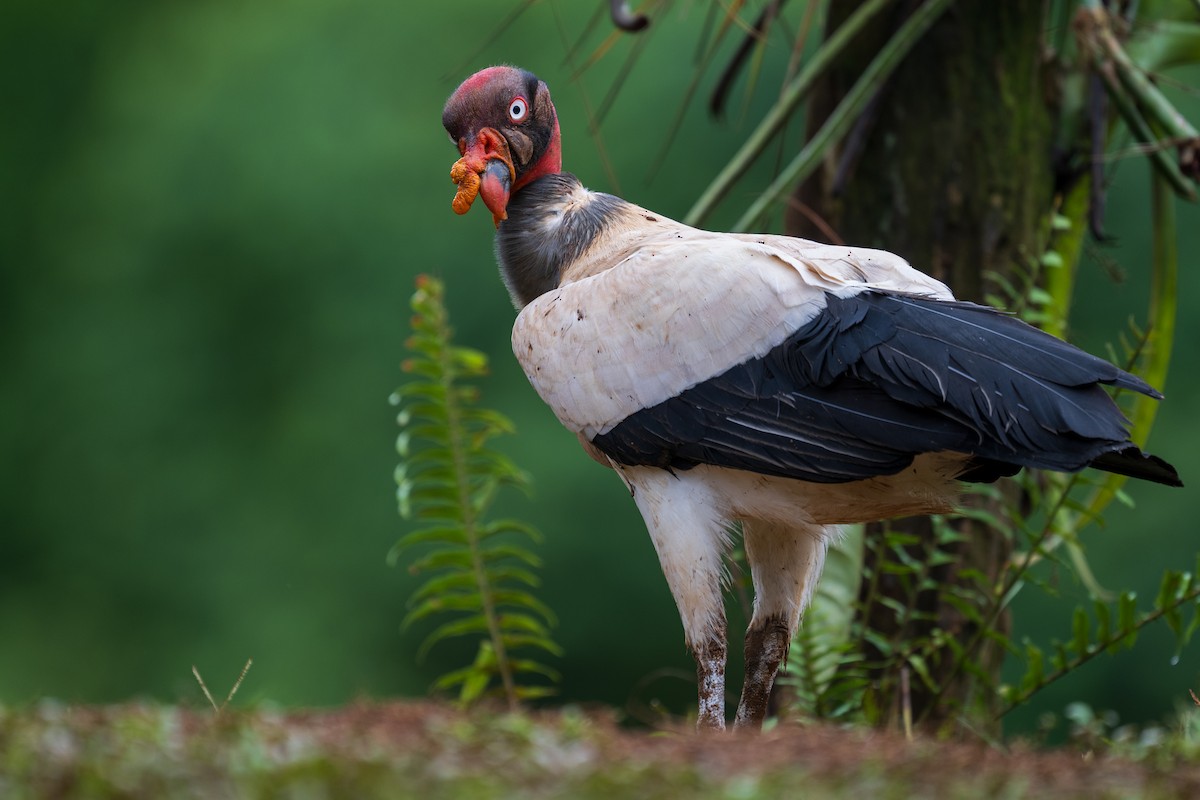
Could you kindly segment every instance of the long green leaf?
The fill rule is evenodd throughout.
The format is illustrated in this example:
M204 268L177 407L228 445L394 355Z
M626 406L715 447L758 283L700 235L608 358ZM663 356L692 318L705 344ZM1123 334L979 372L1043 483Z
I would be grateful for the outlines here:
M1166 179L1177 194L1190 200L1196 199L1195 187L1182 172L1171 150L1160 145L1158 138L1125 87L1109 69L1101 67L1099 73L1103 79L1109 96L1112 100L1130 132L1138 143L1145 147L1149 160L1156 171Z
M770 185L750 206L734 226L733 230L744 231L756 225L771 207L789 193L794 185L808 175L828 152L849 130L875 93L879 90L908 53L920 40L928 29L945 11L954 0L925 0L897 30L870 63L817 132L812 136L799 153Z
M1200 23L1193 21L1155 20L1136 27L1125 45L1125 50L1138 67L1151 74L1173 67L1184 66L1200 63Z
M859 7L822 45L808 60L799 74L789 84L780 98L731 160L702 194L684 218L685 224L696 225L701 223L762 152L795 111L801 101L813 87L816 81L848 46L854 37L888 6L893 0L869 0Z
M1178 308L1178 247L1175 199L1168 181L1157 171L1152 178L1152 219L1153 233L1151 257L1153 271L1148 313L1150 334L1147 340L1140 370L1144 379L1153 386L1163 387L1166 383L1175 337ZM1159 406L1158 400L1138 393L1128 414L1131 421L1131 438L1138 443L1145 443L1149 437ZM1089 516L1097 516L1114 500L1127 478L1109 472L1102 483L1088 498L1085 504Z

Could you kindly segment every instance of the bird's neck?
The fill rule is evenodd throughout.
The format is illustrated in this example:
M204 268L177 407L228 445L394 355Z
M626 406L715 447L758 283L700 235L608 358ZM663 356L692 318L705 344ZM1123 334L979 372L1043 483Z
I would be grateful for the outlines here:
M545 175L530 183L514 194L507 208L507 219L500 223L496 235L496 252L502 277L516 306L522 308L540 295L557 287L565 271L582 256L620 215L627 203L611 195L589 191L570 173L557 172Z
M544 176L560 173L562 168L561 132L555 109L551 105L552 122L550 136L544 151L534 164L527 169L515 182L512 190L514 194L526 186Z

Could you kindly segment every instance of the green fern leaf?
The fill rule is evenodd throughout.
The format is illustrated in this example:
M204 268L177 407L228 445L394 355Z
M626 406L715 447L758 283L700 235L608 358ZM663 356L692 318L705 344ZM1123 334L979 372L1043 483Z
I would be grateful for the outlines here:
M513 519L504 519L489 523L481 527L480 534L482 539L500 534L509 533L519 534L529 539L535 543L540 543L542 539L541 533L528 524Z
M561 674L552 668L535 661L527 659L513 659L512 664L514 671L521 673L541 675L556 683L561 680Z
M410 565L409 570L414 573L432 570L449 568L470 571L474 565L474 560L470 551L465 549L441 549L430 552Z
M500 627L506 633L516 632L530 634L540 638L549 638L549 629L535 618L527 614L511 612L500 615Z
M388 399L399 408L396 421L403 428L396 441L396 451L403 460L395 471L398 507L403 518L417 520L419 526L402 536L387 554L392 565L407 557L410 573L433 573L411 596L402 629L433 618L450 617L428 633L417 651L420 659L444 639L479 636L479 645L472 664L443 674L434 684L435 691L457 688L460 702L469 703L497 689L513 707L518 700L550 693L551 687L518 683L518 675L558 681L558 673L534 660L512 655L518 649L536 650L556 656L562 653L548 633L555 614L529 591L540 583L533 571L541 560L513 539L537 542L542 538L535 528L514 519L487 520L488 510L501 487L515 487L528 492L529 477L506 456L487 447L492 438L515 430L510 420L498 412L477 406L481 392L466 380L487 374L487 359L479 350L453 345L440 282L422 276L413 297L413 330L406 342L411 356L402 365L411 378Z
M461 593L442 593L429 597L418 603L406 614L401 623L402 629L407 629L413 623L439 613L450 611L459 611L470 612L482 607L482 599L478 591Z
M507 585L513 583L519 583L532 588L536 588L541 585L541 580L532 572L517 565L499 565L491 568L491 574L497 584Z
M499 605L506 605L529 610L536 613L552 627L558 623L556 617L551 609L528 592L520 590L510 589L506 590L502 589L494 591L493 596L494 602Z
M479 613L444 623L429 633L418 649L417 657L422 660L432 647L439 642L449 639L474 634L486 634L489 630L488 620L483 613Z
M400 552L418 544L437 543L452 543L465 545L467 543L460 526L450 525L437 525L407 534L393 545L393 551Z
M471 589L477 589L477 583L472 574L460 572L452 572L429 579L411 595L408 602L410 606L414 606L428 597Z
M493 544L481 549L485 561L492 563L511 558L522 562L531 567L536 568L541 566L541 559L536 555L517 545L506 543Z
M543 650L552 655L560 657L565 653L559 645L549 638L525 634L518 634L504 633L501 638L507 649L513 649L525 647L533 647Z

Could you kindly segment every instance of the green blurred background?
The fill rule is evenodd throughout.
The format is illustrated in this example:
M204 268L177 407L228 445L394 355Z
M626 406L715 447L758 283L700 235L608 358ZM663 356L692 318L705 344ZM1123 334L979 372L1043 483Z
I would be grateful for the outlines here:
M693 695L679 621L640 520L619 482L583 455L526 384L507 348L512 311L491 259L491 224L483 210L458 219L450 210L449 166L457 155L440 126L441 104L461 78L500 60L531 68L550 83L562 118L566 164L589 184L681 217L772 99L766 80L728 121L716 124L694 109L665 157L666 130L690 80L702 9L684 6L652 27L653 39L595 140L586 120L613 84L630 40L573 84L567 54L582 35L586 54L609 32L605 25L583 36L597 3L538 3L489 45L516 2L402 3L379 0L173 3L8 1L0 12L0 554L0 703L18 703L44 696L94 703L139 697L202 703L189 669L195 664L221 696L250 656L256 661L238 698L304 706L423 693L436 674L472 655L470 645L441 645L424 664L414 658L423 630L398 631L412 577L385 564L386 551L404 530L394 504L395 420L386 398L399 381L414 276L425 271L444 278L460 343L483 349L493 361L484 401L515 418L520 433L498 443L536 478L536 496L505 498L500 512L525 517L546 533L543 598L559 613L564 699L637 707L657 699L682 712ZM1107 528L1088 537L1094 567L1104 585L1152 594L1163 568L1190 569L1198 547L1194 489L1131 486L1138 507L1111 511ZM1155 630L1131 653L1093 664L1013 718L1013 728L1027 728L1038 711L1081 699L1131 720L1158 718L1200 685L1197 646L1173 664L1170 636ZM1085 264L1075 339L1099 353L1145 301L1148 208L1144 165L1130 161L1120 166L1108 220L1120 246L1103 251L1126 275L1120 283L1102 263ZM1192 256L1200 235L1197 208L1183 207L1181 320L1174 368L1151 449L1174 462L1191 486L1200 485L1198 276ZM1016 604L1018 635L1066 637L1078 586L1048 568L1064 599L1026 591ZM732 200L744 204L771 165L769 157ZM789 55L780 42L765 67L777 71ZM711 224L732 221L733 206Z

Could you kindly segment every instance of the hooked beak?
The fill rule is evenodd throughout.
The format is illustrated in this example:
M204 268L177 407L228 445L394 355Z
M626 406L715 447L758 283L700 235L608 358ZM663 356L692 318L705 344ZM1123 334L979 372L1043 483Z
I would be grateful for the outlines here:
M451 180L459 186L451 206L457 214L466 214L477 196L482 196L484 203L492 213L496 226L507 217L506 209L515 175L507 141L497 130L485 127L475 134L473 141L460 140L459 147L462 156L451 168Z

